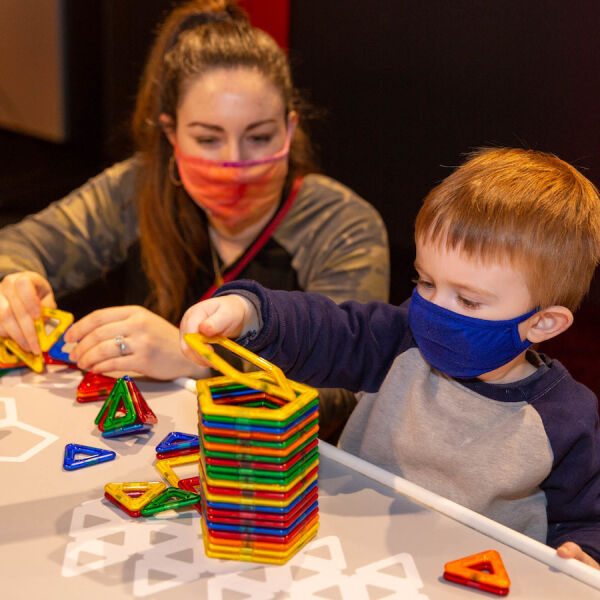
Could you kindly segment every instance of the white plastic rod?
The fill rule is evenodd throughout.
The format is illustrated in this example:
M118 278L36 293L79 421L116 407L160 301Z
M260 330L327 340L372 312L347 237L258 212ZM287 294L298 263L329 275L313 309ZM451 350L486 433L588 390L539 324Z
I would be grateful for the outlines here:
M319 448L322 455L407 496L413 500L487 535L532 557L593 587L600 590L600 571L574 559L565 559L558 556L556 550L529 537L467 508L421 487L366 461L322 441L319 441Z
M408 497L419 503L447 516L536 559L595 588L600 590L600 571L573 559L563 559L557 555L556 550L531 538L450 500L425 489L375 465L319 440L320 453L325 457L341 464ZM195 379L182 377L174 380L174 383L193 393L197 392Z
M191 378L185 377L180 377L173 380L173 383L193 393L196 393L196 380Z

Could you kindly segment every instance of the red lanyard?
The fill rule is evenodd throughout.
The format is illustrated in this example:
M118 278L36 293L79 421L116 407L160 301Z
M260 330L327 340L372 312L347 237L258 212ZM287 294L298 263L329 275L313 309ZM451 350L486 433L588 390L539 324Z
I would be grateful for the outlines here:
M288 197L275 216L267 226L239 260L234 267L223 274L222 278L224 283L234 280L239 274L265 245L288 212L292 205L301 186L303 181L303 177L296 177L293 182L291 191ZM205 293L200 300L204 300L212 296L214 292L218 289L219 285L213 284Z

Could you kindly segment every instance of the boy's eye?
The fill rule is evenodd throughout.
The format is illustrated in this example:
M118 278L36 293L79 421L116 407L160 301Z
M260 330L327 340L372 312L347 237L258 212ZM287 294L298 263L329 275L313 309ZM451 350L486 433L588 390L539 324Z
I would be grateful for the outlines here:
M466 308L475 309L480 307L481 303L479 302L472 301L468 299L461 296L458 296L458 301L466 307Z
M427 289L433 289L434 285L430 282L420 278L415 278L411 281L418 287L419 287Z

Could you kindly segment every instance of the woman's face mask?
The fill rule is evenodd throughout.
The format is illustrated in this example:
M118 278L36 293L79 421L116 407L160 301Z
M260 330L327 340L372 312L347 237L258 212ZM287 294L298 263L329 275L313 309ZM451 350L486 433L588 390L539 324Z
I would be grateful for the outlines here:
M219 222L231 229L237 228L245 223L255 222L279 201L288 171L288 158L291 139L294 127L289 125L283 148L274 155L256 160L225 161L209 160L182 154L179 147L175 144L175 156L181 180L185 189L195 202L206 211L211 220Z
M160 119L166 134L173 147L180 178L185 189L198 205L204 209L215 227L220 225L234 233L257 221L279 202L288 170L288 154L297 118L295 111L288 112L287 124L283 119L286 109L282 93L266 76L256 69L240 67L209 70L198 78L186 82L178 104L176 121L164 114Z

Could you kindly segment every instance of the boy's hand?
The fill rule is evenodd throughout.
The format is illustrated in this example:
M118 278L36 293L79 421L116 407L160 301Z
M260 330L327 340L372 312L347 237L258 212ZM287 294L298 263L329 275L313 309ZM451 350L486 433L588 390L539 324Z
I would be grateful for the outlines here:
M180 341L182 349L187 358L203 365L209 364L187 346L183 339L183 334L190 333L201 333L209 337L222 336L233 338L239 337L249 331L258 329L258 316L254 307L250 301L239 295L232 294L206 300L195 304L185 312L180 325Z
M582 562L592 567L600 570L600 564L580 548L580 546L573 542L566 542L557 549L558 555L563 558L573 558Z

